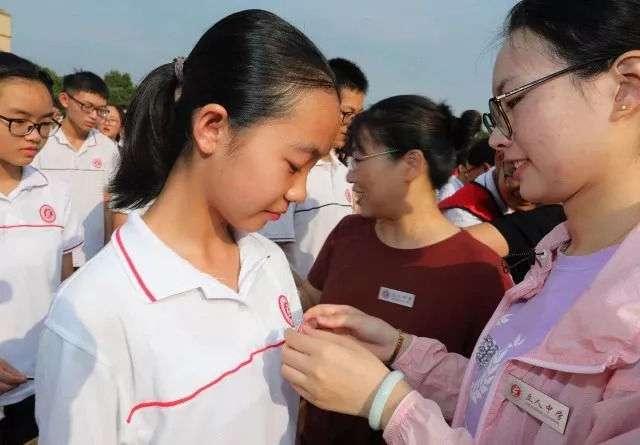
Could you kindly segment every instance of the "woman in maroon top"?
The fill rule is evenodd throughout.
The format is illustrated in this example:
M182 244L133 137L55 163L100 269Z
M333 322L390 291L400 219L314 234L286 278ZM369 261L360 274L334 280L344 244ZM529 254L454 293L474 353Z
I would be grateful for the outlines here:
M415 335L440 339L450 351L469 356L483 328L512 281L504 272L499 257L489 248L447 220L439 211L436 201L436 191L446 183L455 165L457 152L465 148L480 125L479 115L465 113L466 119L455 118L446 105L438 105L421 96L397 96L379 102L355 118L351 125L346 150L350 154L348 181L354 184L353 190L362 214L344 218L328 238L301 291L304 304L308 307L320 303L350 305ZM325 412L309 405L302 433L302 444L363 444L384 443L381 434L370 429L365 419Z

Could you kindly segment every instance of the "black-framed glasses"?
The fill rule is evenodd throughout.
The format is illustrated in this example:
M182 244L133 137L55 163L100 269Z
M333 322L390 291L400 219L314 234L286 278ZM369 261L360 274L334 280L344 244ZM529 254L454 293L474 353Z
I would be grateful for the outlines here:
M60 123L54 120L39 123L35 123L26 119L13 119L0 115L0 118L8 123L9 132L15 136L26 136L33 132L35 128L42 137L47 138L54 135L60 127Z
M349 125L351 122L359 113L354 111L345 112L341 110L341 120L344 125Z
M566 68L529 83L500 95L494 97L489 100L489 113L483 114L483 122L489 134L493 133L494 129L498 128L505 137L509 139L513 136L513 129L501 102L504 99L523 92L539 85L568 73L585 67L591 64L613 59L613 57L607 57L605 58L600 58Z
M102 118L106 117L109 113L109 109L105 106L106 107L96 107L90 104L83 103L68 93L65 94L78 104L83 112L87 114L90 114L96 111L97 115Z
M105 118L107 117L103 118L103 122L111 125L118 124L120 124L121 123L119 118L115 117Z

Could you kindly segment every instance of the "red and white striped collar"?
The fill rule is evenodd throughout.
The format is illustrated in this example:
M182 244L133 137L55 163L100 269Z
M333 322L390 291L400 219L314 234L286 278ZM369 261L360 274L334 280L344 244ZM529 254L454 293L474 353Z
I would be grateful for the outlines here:
M199 290L205 299L220 299L243 300L243 297L211 276L202 272L177 254L161 241L142 220L138 211L134 211L129 216L126 224L115 232L112 237L111 244L133 283L140 290L147 303L154 303L163 299L190 291ZM270 256L268 245L252 234L239 233L236 240L240 249L241 263L240 282L251 278L250 275L258 272L260 267Z

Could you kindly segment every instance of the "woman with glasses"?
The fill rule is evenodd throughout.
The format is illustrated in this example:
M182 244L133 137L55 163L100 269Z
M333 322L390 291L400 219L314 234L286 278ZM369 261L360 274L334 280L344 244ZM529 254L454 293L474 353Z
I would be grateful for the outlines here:
M406 332L439 339L452 351L468 357L486 323L511 282L501 265L500 258L489 248L448 221L437 208L435 191L447 182L456 164L456 151L467 145L472 132L468 131L469 121L454 117L446 105L438 105L421 96L397 96L379 102L356 117L351 124L347 146L349 172L346 180L352 183L355 199L361 210L361 215L348 216L341 221L328 238L303 286L303 297L307 306L318 304L347 304L383 319ZM371 444L382 441L381 434L370 430L365 420L326 412L310 406L302 436L306 444L327 443Z
M307 400L324 408L368 418L373 429L383 429L386 441L392 444L640 444L640 190L640 1L524 0L515 5L506 20L505 41L495 64L490 114L485 119L491 131L490 144L515 165L523 197L535 202L562 202L568 220L540 242L533 267L524 282L508 292L485 329L470 360L448 351L441 342L402 334L384 322L348 307L317 307L305 316L314 324L351 335L351 339L307 326L301 334L289 333L283 356L283 373ZM392 373L380 361L394 358Z
M59 123L53 119L52 81L46 73L30 62L10 53L0 52L0 445L24 444L38 435L34 417L34 376L38 341L44 318L59 284L72 273L71 251L82 243L82 230L70 201L70 192L66 185L44 174L29 165L47 139L59 129Z

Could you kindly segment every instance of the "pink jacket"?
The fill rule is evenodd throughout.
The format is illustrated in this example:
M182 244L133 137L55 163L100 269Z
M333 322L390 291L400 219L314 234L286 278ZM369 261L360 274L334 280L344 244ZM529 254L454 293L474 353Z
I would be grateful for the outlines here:
M394 367L403 371L412 387L418 389L405 398L395 412L384 433L385 440L391 445L468 444L532 444L536 445L577 444L640 445L640 225L629 235L587 290L556 325L538 347L526 354L503 364L490 387L475 439L463 428L475 361L446 351L444 345L432 339L414 338L408 350L394 363ZM564 436L520 409L503 396L507 375L513 375L571 409ZM533 268L522 283L507 292L481 337L504 315L516 300L532 298L539 292L550 272L555 250L570 237L565 225L560 225L543 240L536 251L544 251L539 263ZM445 420L454 417L451 428Z

